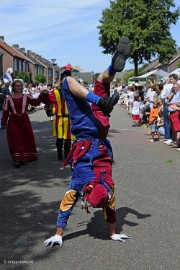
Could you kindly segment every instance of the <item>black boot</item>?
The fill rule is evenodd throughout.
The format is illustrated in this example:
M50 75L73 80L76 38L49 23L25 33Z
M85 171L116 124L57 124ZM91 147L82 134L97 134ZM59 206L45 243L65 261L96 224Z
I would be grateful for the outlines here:
M112 96L113 97L101 97L97 105L98 105L98 106L106 116L110 114L112 111L114 106L118 103L119 99L119 95L116 91Z
M58 150L58 160L63 160L63 156L61 151Z
M63 139L61 138L62 139L58 138L57 137L56 143L58 158L58 160L63 160L62 147L63 149Z
M71 140L67 139L65 140L64 141L64 158L66 159L71 149Z
M128 38L124 36L119 40L119 41L116 52L115 53L112 59L112 65L115 71L118 72L122 71L124 68L126 60L128 57L130 53L130 42Z
M15 160L14 163L15 168L19 168L20 166L20 161Z

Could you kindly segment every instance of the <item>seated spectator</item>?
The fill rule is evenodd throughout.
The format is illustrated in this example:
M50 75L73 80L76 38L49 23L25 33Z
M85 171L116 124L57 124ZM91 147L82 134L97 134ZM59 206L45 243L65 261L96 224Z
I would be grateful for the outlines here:
M157 123L157 127L159 132L161 136L164 136L165 135L164 120L163 111L161 112L159 112Z

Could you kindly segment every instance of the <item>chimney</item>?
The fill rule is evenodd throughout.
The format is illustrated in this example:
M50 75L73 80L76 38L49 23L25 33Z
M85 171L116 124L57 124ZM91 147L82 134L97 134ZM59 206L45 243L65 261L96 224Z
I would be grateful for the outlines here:
M20 48L20 51L25 54L25 48Z
M17 50L19 50L19 45L17 44L15 44L11 47L13 47Z
M27 55L30 55L31 54L31 50L27 50Z
M3 41L4 43L4 36L0 36L0 41Z

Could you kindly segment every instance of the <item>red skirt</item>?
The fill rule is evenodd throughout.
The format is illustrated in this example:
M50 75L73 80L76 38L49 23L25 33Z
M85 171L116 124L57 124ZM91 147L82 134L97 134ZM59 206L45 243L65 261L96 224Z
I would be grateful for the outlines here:
M175 131L180 131L180 113L176 111L172 113L171 113L169 117L172 130Z
M13 114L10 115L8 124L7 129L7 139L10 152L11 155L13 160L26 161L30 161L37 160L37 152L32 127L28 116L26 112L21 115Z
M132 114L132 120L135 121L140 121L140 115L136 115Z

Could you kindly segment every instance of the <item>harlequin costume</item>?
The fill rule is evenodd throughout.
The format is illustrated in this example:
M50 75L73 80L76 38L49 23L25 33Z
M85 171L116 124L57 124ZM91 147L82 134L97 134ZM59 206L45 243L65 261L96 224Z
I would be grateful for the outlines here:
M71 70L66 70L61 74L63 95L66 101L72 126L72 132L76 137L76 142L73 144L72 149L67 158L65 164L69 161L72 169L72 176L70 184L60 204L60 209L57 222L56 234L48 239L44 241L44 245L52 247L56 244L62 247L63 243L62 239L64 228L66 227L68 218L72 211L73 207L77 201L80 194L85 193L85 198L93 207L102 207L104 210L104 216L109 225L108 228L110 238L115 241L125 242L125 239L129 239L129 236L122 234L116 234L115 230L116 218L114 192L114 182L112 178L112 167L111 163L112 155L112 149L109 141L106 137L109 129L109 120L108 116L119 99L119 94L116 92L109 98L109 84L105 84L101 82L96 82L94 93L88 92L80 86L67 76L71 76ZM128 38L122 37L119 41L117 48L107 72L104 75L103 80L107 76L110 82L117 71L122 71L125 65L126 60L130 52L130 42ZM91 109L90 103L94 104ZM73 83L68 85L68 81ZM77 99L76 95L81 97ZM79 96L78 91L81 93Z
M53 105L52 111L54 116L53 127L53 136L57 137L56 141L56 145L58 153L58 159L61 160L63 159L63 155L62 150L64 144L64 158L66 159L67 156L70 151L71 147L71 140L74 140L75 138L71 133L71 124L68 111L65 100L62 98L62 94L60 89L55 89L49 94L49 98Z
M86 100L80 100L72 94L69 88L67 78L65 78L62 85L62 89L68 109L72 125L71 131L76 137L76 142L73 144L72 149L67 159L66 164L69 160L72 167L72 176L70 184L67 191L60 204L60 210L57 221L57 227L66 228L68 218L71 213L73 208L79 197L84 186L88 183L95 182L99 182L99 179L103 177L103 181L112 191L112 196L108 203L103 207L105 220L110 223L115 223L116 219L114 199L114 181L112 178L112 150L110 142L106 138L109 128L109 120L108 116L104 116L103 114L96 105L91 106ZM100 82L96 82L94 92L99 93L104 97L109 96L109 84L104 84Z

